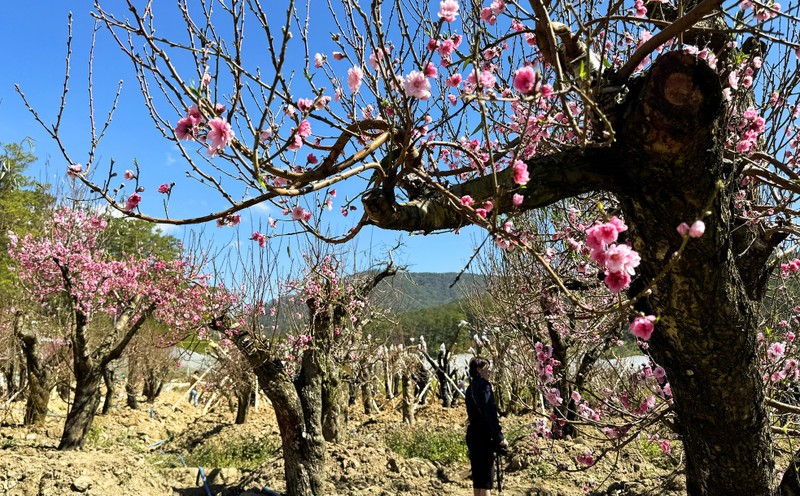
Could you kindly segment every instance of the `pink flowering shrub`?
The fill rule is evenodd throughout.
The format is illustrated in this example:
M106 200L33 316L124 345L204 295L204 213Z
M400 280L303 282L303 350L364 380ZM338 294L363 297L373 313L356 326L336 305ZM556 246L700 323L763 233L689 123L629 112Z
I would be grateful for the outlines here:
M44 305L56 297L66 297L89 321L96 315L103 314L116 318L126 309L149 315L170 325L175 336L182 336L204 325L206 316L212 311L207 286L208 277L199 273L189 260L162 260L134 253L126 254L121 258L114 258L102 248L101 238L109 223L101 217L80 211L61 209L53 212L52 218L45 228L47 236L36 238L29 235L19 239L12 234L10 238L9 253L15 262L20 280L35 299Z

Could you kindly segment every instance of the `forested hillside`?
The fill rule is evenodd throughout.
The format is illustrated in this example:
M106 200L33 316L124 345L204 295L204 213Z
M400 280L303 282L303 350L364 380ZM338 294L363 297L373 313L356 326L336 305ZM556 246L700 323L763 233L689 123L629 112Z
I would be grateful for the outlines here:
M400 313L440 306L463 298L467 294L471 293L482 284L481 276L467 273L461 275L458 281L452 288L450 287L456 279L458 273L434 273L426 272L412 273L402 273L383 281L378 285L373 294L373 301L381 307L390 309L395 313Z
M450 287L457 275L456 273L409 273L399 275L392 279L383 281L376 289L375 303L378 307L392 309L385 318L376 319L366 327L366 331L390 343L408 343L411 338L417 340L423 335L431 348L437 347L443 342L449 347L455 342L459 351L469 346L469 327L458 326L463 321L472 321L471 316L463 301L466 295L479 293L482 283L481 277L474 274L462 274L455 286Z

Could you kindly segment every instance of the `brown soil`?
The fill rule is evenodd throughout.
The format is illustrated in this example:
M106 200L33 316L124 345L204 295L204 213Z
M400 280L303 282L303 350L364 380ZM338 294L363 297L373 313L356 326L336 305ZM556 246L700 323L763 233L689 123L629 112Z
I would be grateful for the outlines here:
M273 411L265 401L244 425L233 425L234 414L222 403L203 415L203 405L196 409L180 398L185 396L175 392L163 394L154 405L155 418L150 418L148 404L136 411L120 405L109 416L98 415L86 448L80 452L57 452L66 406L57 398L51 401L51 414L44 429L32 429L21 426L23 403L15 403L0 412L0 495L19 496L98 495L206 495L196 467L180 467L180 457L201 447L224 446L246 439L281 446ZM607 455L589 470L576 470L576 457L589 447L596 454L600 451L588 435L549 444L525 434L532 422L532 417L504 418L505 431L518 433L504 464L503 496L545 496L683 494L681 477L675 474L680 454L677 445L669 457L634 441L618 454ZM437 464L422 458L405 458L387 448L386 435L410 429L430 433L460 429L466 417L462 407L447 410L434 403L418 408L416 425L406 426L391 401L382 406L383 411L369 418L352 410L347 441L328 447L326 495L472 495L468 463ZM278 450L257 468L249 470L238 467L203 467L213 494L254 496L266 487L276 491L284 491L282 459Z

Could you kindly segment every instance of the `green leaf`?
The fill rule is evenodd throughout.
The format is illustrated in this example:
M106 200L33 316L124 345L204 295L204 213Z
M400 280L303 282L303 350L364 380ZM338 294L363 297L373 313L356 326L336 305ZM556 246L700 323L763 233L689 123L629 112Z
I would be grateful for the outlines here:
M483 121L478 124L478 125L472 132L470 135L473 135L477 133L483 128L484 124L484 122Z

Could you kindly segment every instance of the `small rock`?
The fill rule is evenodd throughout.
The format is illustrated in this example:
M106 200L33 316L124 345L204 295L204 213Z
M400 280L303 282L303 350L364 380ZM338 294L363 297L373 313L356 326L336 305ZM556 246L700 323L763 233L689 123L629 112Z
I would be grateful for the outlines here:
M37 435L36 433L30 433L25 436L25 440L30 441L36 440L38 436Z
M81 492L85 492L93 485L93 480L89 476L83 475L73 480L71 487L74 491Z

